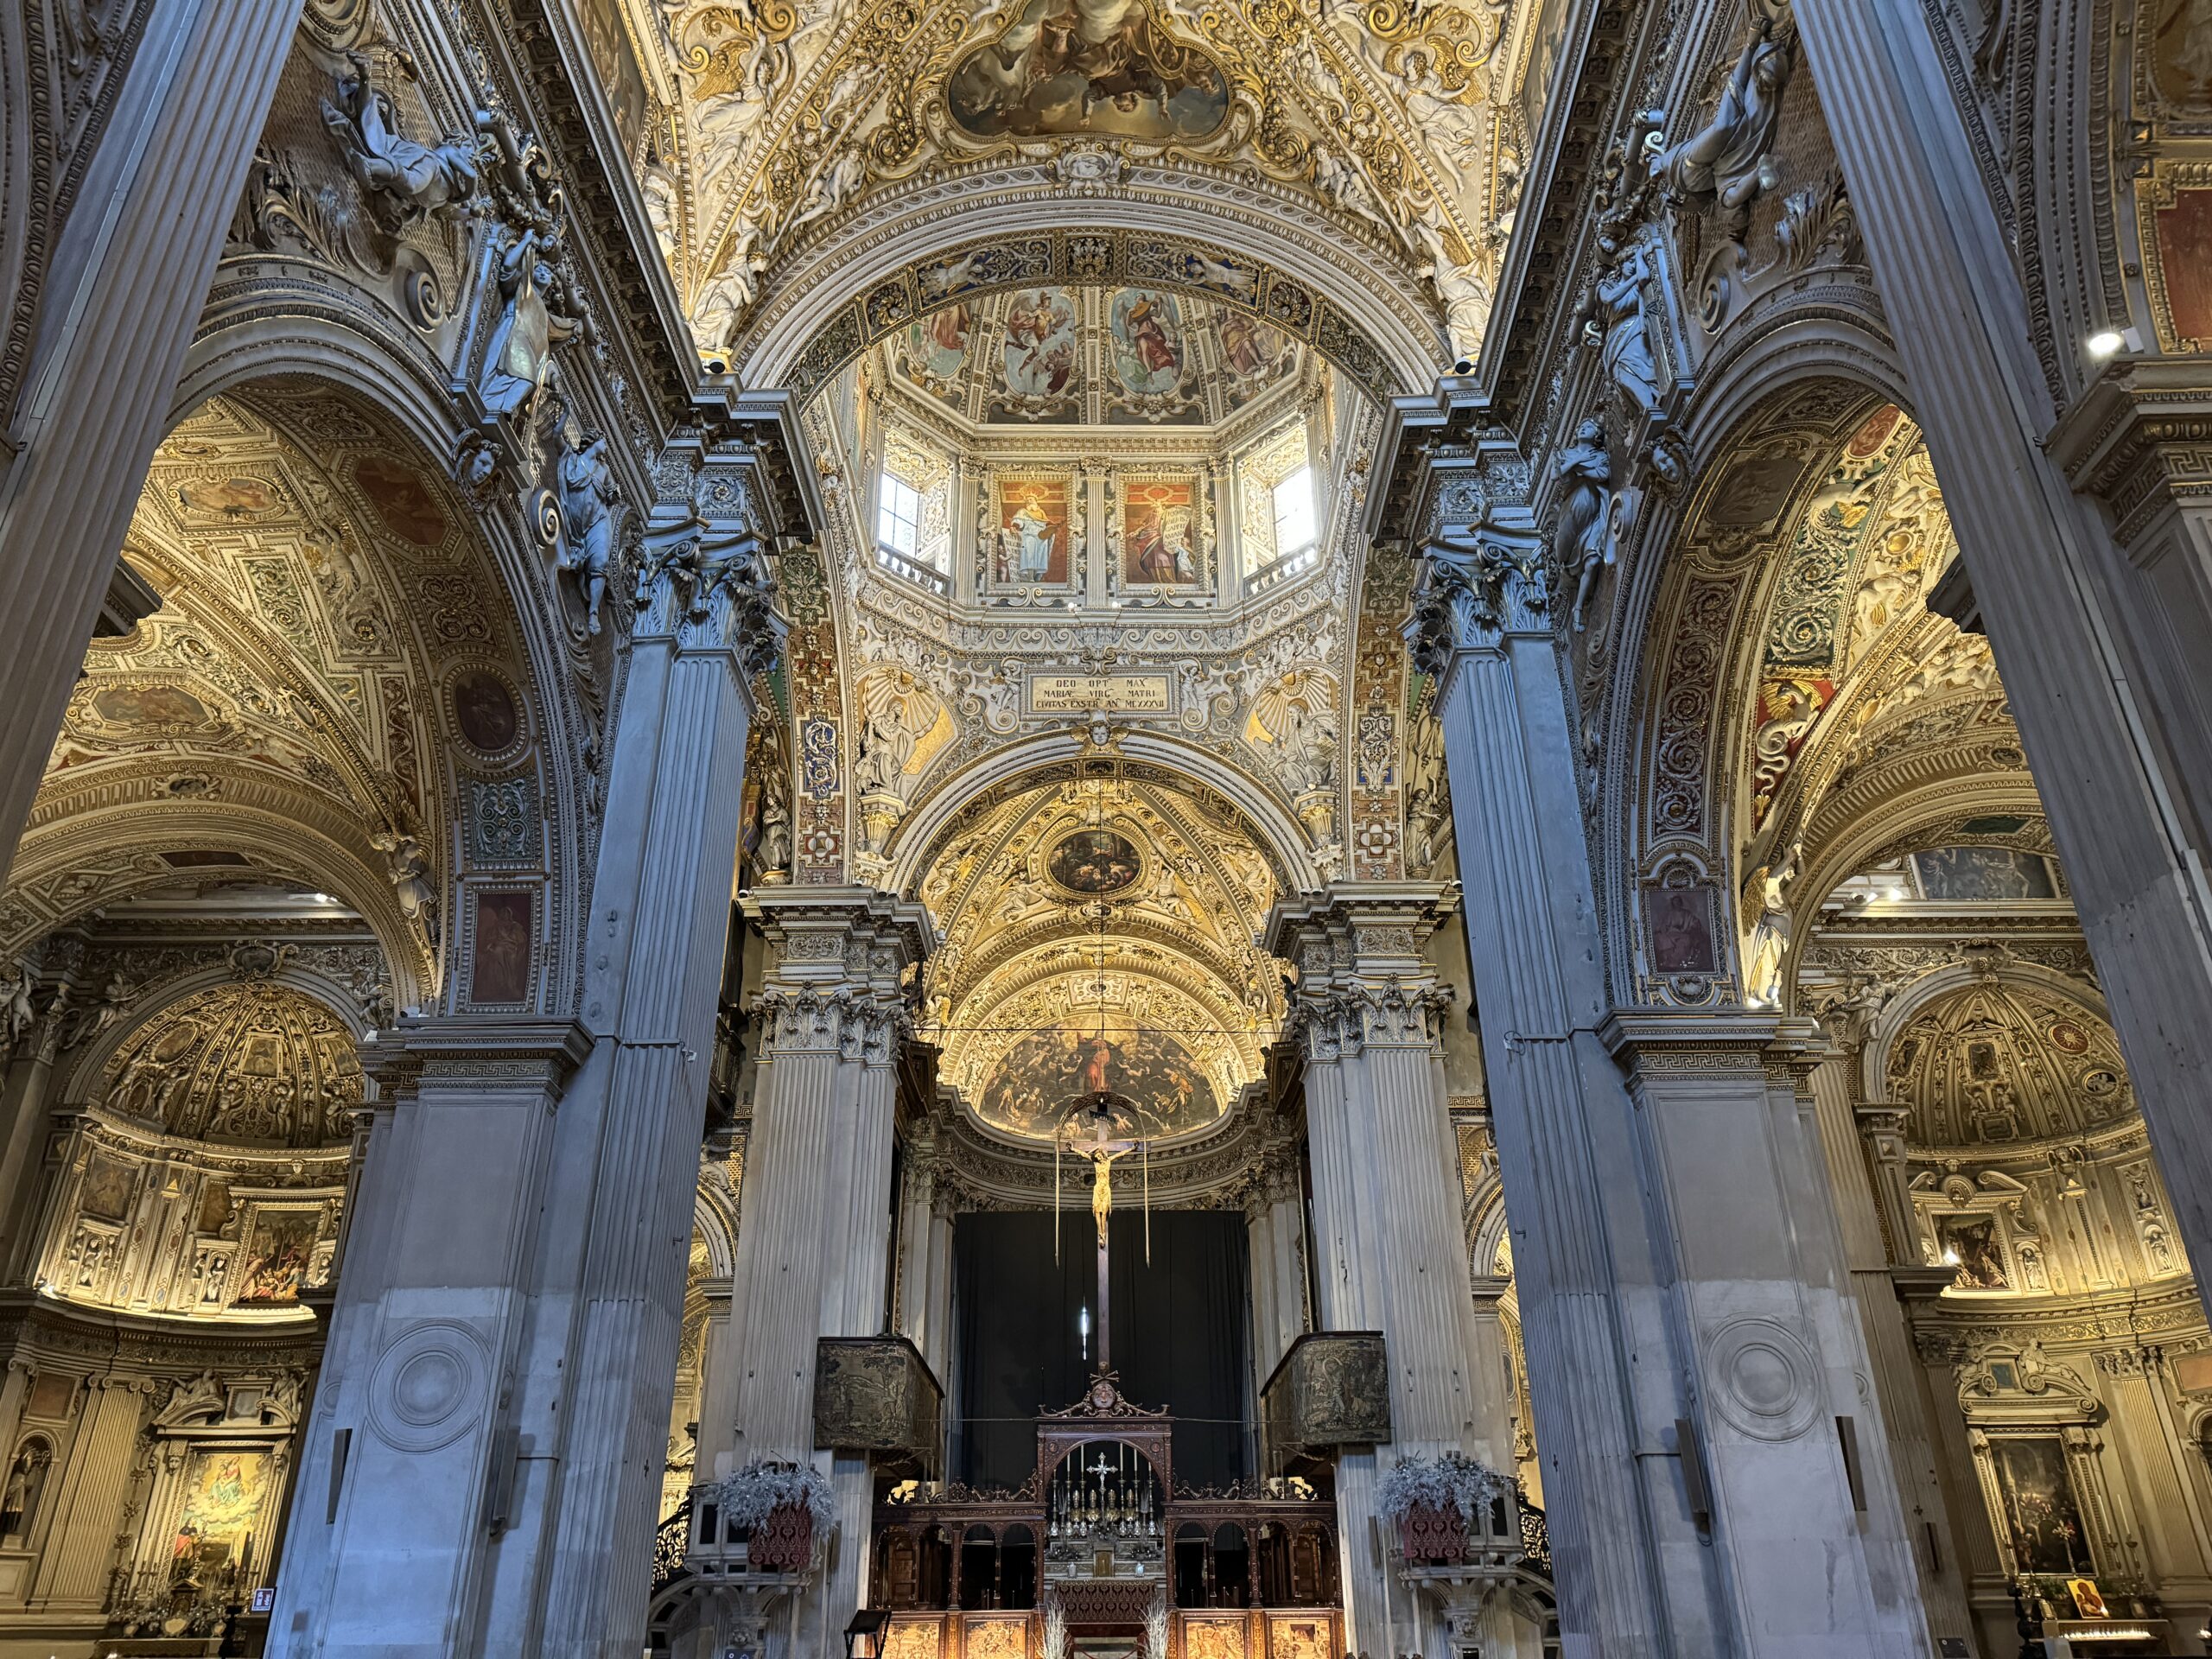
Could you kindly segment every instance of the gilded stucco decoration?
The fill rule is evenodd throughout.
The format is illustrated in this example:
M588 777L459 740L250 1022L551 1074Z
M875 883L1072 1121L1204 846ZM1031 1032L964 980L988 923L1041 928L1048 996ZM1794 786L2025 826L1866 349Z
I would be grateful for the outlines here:
M181 423L154 456L124 555L162 598L161 607L125 637L94 639L67 709L0 919L0 932L19 946L93 904L150 884L177 881L200 849L226 842L225 819L258 823L246 861L271 877L340 893L372 921L414 982L432 983L448 922L441 896L448 818L461 810L480 852L505 846L502 815L536 798L533 743L540 725L518 671L512 610L465 512L381 423L327 395L279 387L263 396L218 398ZM135 804L140 814L109 823L102 810Z
M179 1136L216 1141L315 1147L343 1141L351 1135L350 1114L361 1102L362 1074L353 1033L322 1007L293 991L265 982L245 982L201 992L171 1005L131 1036L106 1064L103 1099L108 1110Z
M1701 1001L1729 970L1729 939L1714 931L1713 894L1736 904L1738 988L1747 1001L1771 1007L1787 1001L1791 941L1806 910L1882 845L1893 855L1950 835L1972 842L2002 838L1974 825L1999 810L2035 809L2032 789L1986 641L1929 611L1927 599L1957 551L1929 455L1916 426L1895 407L1834 397L1817 388L1765 413L1754 431L1717 456L1685 518L1653 624L1650 742L1637 841L1646 884L1639 982L1648 997Z
M1985 1147L2083 1137L2135 1119L2137 1109L2111 1027L2073 1000L2012 981L1992 980L1953 992L1923 1007L1890 1041L1884 1065L1888 1092L1909 1111L1905 1132L1915 1145L1929 1148Z
M1456 0L1432 6L1193 3L1192 0L1020 0L984 10L966 0L830 0L744 7L674 0L657 10L660 41L645 43L677 92L667 153L645 174L658 228L703 352L722 352L793 255L883 193L1017 169L1052 156L1068 188L1111 194L1127 165L1185 169L1185 190L1201 196L1209 173L1251 168L1417 276L1463 355L1472 355L1522 163L1509 54L1499 50L1510 18L1501 0Z
M1274 1039L1281 1015L1280 979L1252 942L1279 888L1270 861L1230 812L1161 784L1068 779L988 795L938 838L919 889L944 939L925 973L924 1033L944 1049L943 1074L984 1124L1010 1135L1049 1139L1068 1099L1105 1088L1137 1102L1154 1135L1178 1136L1211 1123L1260 1073L1261 1051Z

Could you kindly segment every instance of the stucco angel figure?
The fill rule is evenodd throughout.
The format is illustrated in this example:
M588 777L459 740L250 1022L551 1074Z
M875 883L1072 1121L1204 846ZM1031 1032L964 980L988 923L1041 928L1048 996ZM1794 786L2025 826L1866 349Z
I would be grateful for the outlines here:
M420 921L428 930L435 925L436 892L430 877L430 861L426 849L415 836L397 831L387 831L371 836L371 846L386 855L388 874L403 914L411 921Z
M1610 268L1601 272L1584 303L1581 314L1585 340L1599 347L1605 372L1643 415L1656 414L1661 403L1658 372L1648 334L1642 289L1649 274L1642 251L1631 247L1620 253Z
M1783 98L1797 57L1795 30L1785 29L1783 40L1774 39L1774 18L1766 15L1747 44L1711 119L1700 130L1651 158L1650 173L1662 181L1669 195L1682 201L1713 201L1728 238L1740 243L1749 226L1751 208L1759 196L1779 182L1772 156Z
M560 299L557 264L561 251L556 238L543 238L534 230L526 231L502 258L497 280L506 306L487 350L479 391L486 409L496 415L514 416L533 404L551 367L551 349L575 336L582 326L578 319L555 312L552 302Z
M760 880L765 885L775 885L786 880L793 850L793 832L785 779L773 778L764 786L760 797L759 835L754 858Z
M607 437L601 434L564 452L558 467L557 492L564 535L559 566L574 575L588 608L587 632L595 637L601 630L601 608L613 549L614 507L618 499L612 472L606 460Z
M347 53L350 70L336 79L337 102L321 100L321 114L358 184L372 202L382 203L399 226L411 224L436 209L465 200L474 193L480 174L474 143L449 143L434 149L399 134L390 98L374 86L369 61L359 53Z
M21 1042L36 1021L37 1017L29 995L35 976L28 963L19 962L13 972L0 977L0 1052L10 1052Z
M917 744L917 738L900 716L902 706L893 699L868 715L855 768L855 780L861 791L882 793L895 792L905 767Z
M1594 415L1582 421L1573 443L1558 454L1554 467L1564 487L1560 512L1552 537L1552 554L1561 572L1573 571L1578 580L1573 611L1573 627L1579 632L1586 626L1586 612L1600 572L1617 559L1612 528L1611 461L1602 423Z
M1797 876L1802 844L1793 844L1780 866L1760 866L1745 884L1745 899L1759 906L1759 913L1745 945L1745 995L1747 1005L1774 1007L1781 1003L1784 962L1791 940L1791 922L1786 895Z

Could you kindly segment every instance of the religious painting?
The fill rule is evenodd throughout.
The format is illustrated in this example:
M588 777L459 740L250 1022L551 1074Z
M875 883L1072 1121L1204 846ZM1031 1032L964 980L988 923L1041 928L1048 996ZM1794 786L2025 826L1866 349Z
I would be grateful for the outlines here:
M1112 135L1152 143L1200 140L1219 130L1228 114L1230 91L1222 69L1205 54L1175 39L1147 0L1028 0L996 38L979 45L959 62L947 82L946 99L953 119L965 132L984 140L1051 136Z
M196 513L216 514L232 518L250 518L272 512L281 504L276 487L267 480L246 475L219 480L192 483L180 487L179 497L185 507Z
M2061 1021L2050 1027L2047 1033L2054 1045L2067 1054L2079 1055L2088 1052L2091 1040L2087 1033L2071 1022Z
M285 1305L295 1302L308 1274L319 1230L319 1211L262 1210L255 1214L249 1237L238 1256L232 1279L238 1304L247 1306Z
M1986 1216L1937 1217L1935 1224L1939 1250L1946 1264L1955 1266L1955 1287L1961 1290L1999 1291L2011 1287L1994 1218Z
M177 686L158 685L111 685L93 692L91 701L92 709L100 719L114 725L169 728L202 725L210 719L209 711L199 699Z
M626 153L635 155L652 112L645 79L620 14L620 0L582 0L578 9L586 42L612 110L619 136Z
M2174 346L2192 352L2212 341L2212 188L2178 188L2174 191L2171 205L2157 208L2154 216L2160 276Z
M468 668L455 677L450 686L450 696L456 725L466 742L483 754L501 753L514 742L519 726L519 714L514 697L502 677L486 668Z
M1128 391L1142 396L1158 396L1175 391L1184 375L1185 348L1179 309L1172 296L1150 289L1124 289L1116 294L1109 308L1108 321L1117 375Z
M988 584L1001 589L1037 587L1058 588L1070 585L1075 570L1072 525L1072 484L1066 477L1002 476L993 479L993 511L983 549Z
M121 1222L127 1214L135 1182L135 1172L130 1164L95 1153L91 1155L79 1190L79 1205L85 1214L110 1222Z
M2017 1572L2069 1577L2092 1575L2095 1569L2071 1483L2063 1443L2058 1436L1991 1435L1987 1444L2001 1507L1999 1532L2010 1547Z
M1076 304L1069 295L1059 289L1016 289L1008 301L1003 318L1001 352L1005 391L1018 398L1033 400L1058 399L1070 392L1079 378L1081 355Z
M2152 79L2163 99L2182 110L2192 112L2212 111L2212 10L2198 0L2159 0L2151 39Z
M965 1659L1027 1659L1029 1621L1026 1616L1014 1618L981 1618L972 1617L966 1620L964 1649Z
M909 378L932 393L943 397L964 369L974 337L976 318L974 308L963 302L947 306L908 325L901 353L901 366Z
M414 469L400 461L373 454L358 461L354 467L354 480L385 526L394 534L420 547L435 547L443 541L447 528L444 516Z
M1287 353L1287 341L1281 333L1241 311L1225 310L1218 314L1216 332L1223 367L1236 378L1249 380L1270 377L1276 372Z
M1652 892L1648 913L1651 971L1662 975L1708 975L1718 971L1717 957L1713 944L1713 890L1705 887L1660 888Z
M1972 903L2054 899L2058 896L2047 861L2039 855L2018 852L2009 849L1972 846L1952 846L1916 853L1912 856L1923 895L1932 901Z
M2085 1577L2073 1577L2066 1580L2068 1592L2075 1602L2077 1616L2085 1620L2107 1618L2108 1615L2107 1606L2094 1580Z
M1300 1618L1275 1616L1268 1620L1269 1659L1332 1659L1332 1623L1325 1618L1308 1617Z
M1103 1021L1071 1016L1057 1024L1025 1033L1009 1046L981 1093L980 1113L988 1123L1014 1133L1050 1138L1071 1100L1105 1090L1135 1102L1139 1131L1152 1135L1172 1135L1201 1127L1219 1115L1214 1088L1181 1040L1161 1031L1135 1027L1109 1016Z
M1242 1616L1230 1618L1205 1618L1186 1615L1184 1624L1184 1659L1246 1659L1245 1620Z
M1200 516L1198 482L1192 478L1125 477L1116 480L1122 584L1129 587L1188 588L1201 585L1206 578L1198 551Z
M480 892L474 895L475 922L469 994L471 1001L480 1005L514 1005L528 1001L533 945L534 895L528 892Z
M1847 443L1846 454L1851 460L1862 460L1872 456L1890 439L1902 419L1902 411L1894 404L1885 404L1867 416Z
M220 1180L210 1180L202 1187L198 1202L195 1224L196 1230L204 1235L216 1235L228 1224L231 1211L231 1195L229 1185Z
M200 1586L233 1564L248 1565L247 1550L260 1523L269 1491L270 1455L264 1449L196 1448L188 1458L171 1558L170 1581L173 1588ZM265 1557L265 1548L254 1553Z
M1065 837L1050 851L1046 866L1050 877L1063 888L1088 896L1098 896L1125 890L1137 880L1142 870L1142 859L1136 846L1126 836L1111 830L1083 828Z
M938 1617L913 1618L893 1616L885 1634L882 1659L939 1659L942 1622Z

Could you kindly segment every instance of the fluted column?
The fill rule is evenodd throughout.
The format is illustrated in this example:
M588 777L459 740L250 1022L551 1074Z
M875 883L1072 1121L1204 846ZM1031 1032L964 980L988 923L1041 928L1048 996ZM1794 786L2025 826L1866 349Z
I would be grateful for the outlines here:
M1306 1108L1311 1162L1319 1329L1383 1332L1389 1370L1393 1445L1340 1452L1336 1477L1349 1646L1357 1651L1440 1650L1440 1623L1394 1643L1389 1596L1402 1620L1410 1596L1385 1586L1374 1547L1380 1477L1399 1459L1462 1452L1501 1471L1513 1464L1503 1348L1485 1349L1475 1311L1462 1222L1457 1150L1438 1046L1438 1017L1449 1002L1422 954L1423 943L1450 912L1451 893L1433 883L1348 883L1279 905L1269 924L1270 949L1296 967L1294 1022L1306 1054Z
M301 10L301 0L155 0L105 128L93 105L85 121L87 167L43 270L45 291L32 315L33 345L13 408L0 408L0 589L10 596L9 696L0 700L0 877L4 877L54 741L153 455L168 427L181 369ZM32 133L33 144L60 143L58 133ZM26 18L29 28L45 29L44 7ZM28 204L10 200L8 214L28 212Z
M1999 668L2107 997L2185 1244L2194 1260L2212 1260L2212 1131L2200 1106L2212 1079L2212 729L2202 667L2212 652L2212 540L2203 524L2202 359L2169 366L2116 359L2060 419L2035 344L2039 331L2008 234L1987 193L1968 120L1944 75L1946 27L1918 0L1802 0L1794 10L1901 359ZM2087 378L2086 341L2055 340L2063 382Z
M1915 1586L1899 1560L1898 1527L1869 1524L1888 1497L1878 1424L1863 1420L1854 1376L1866 1366L1823 1180L1810 1100L1794 1082L1806 1047L1770 1018L1609 1008L1565 685L1535 537L1493 521L1431 558L1412 632L1425 666L1436 674L1494 1132L1509 1215L1565 1638L1599 1655L1917 1654L1926 1649ZM1859 1418L1859 1506L1837 1418Z
M631 1658L642 1649L728 907L753 677L776 648L781 630L742 551L722 562L671 557L640 593L612 744L580 1020L500 1020L471 1014L404 1022L381 1041L395 1103L372 1131L315 1424L308 1434L272 1631L289 1651L346 1655ZM659 514L673 541L696 526L688 503ZM734 518L709 533L727 550L744 531ZM742 503L735 481L713 499Z
M818 1338L874 1335L886 1329L898 1045L907 1028L906 970L923 959L930 938L921 907L867 888L783 887L752 891L742 903L767 942L772 963L753 1012L760 1027L760 1050L726 1350L710 1358L701 1428L700 1476L719 1478L760 1459L814 1464L832 1483L839 1533L827 1575L804 1591L794 1615L779 1615L770 1639L796 1654L833 1659L864 1586L872 1494L868 1459L815 1449L814 1387Z

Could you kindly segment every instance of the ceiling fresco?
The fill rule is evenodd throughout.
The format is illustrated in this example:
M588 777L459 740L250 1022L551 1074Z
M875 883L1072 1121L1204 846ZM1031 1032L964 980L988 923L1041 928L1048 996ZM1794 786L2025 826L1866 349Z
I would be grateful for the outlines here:
M1058 155L1080 156L1071 177L1108 188L1124 163L1179 165L1199 195L1209 168L1280 185L1421 283L1464 353L1478 341L1526 149L1518 88L1530 47L1503 0L1215 7L1187 0L1018 0L991 9L964 0L776 0L738 6L721 0L590 0L596 59L626 120L641 63L660 118L635 149L658 232L704 351L722 350L793 253L887 194Z
M1261 1050L1276 1038L1282 1014L1280 973L1252 944L1279 889L1270 861L1229 812L1172 788L1119 779L1039 784L990 796L940 834L918 889L944 939L926 970L924 1033L944 1049L943 1074L983 1124L1011 1136L1050 1139L1071 1100L1104 1090L1125 1097L1145 1134L1168 1138L1205 1127L1260 1073Z
M1295 381L1310 349L1245 312L1163 289L1047 285L944 305L890 336L880 350L891 376L971 423L998 425L1201 426L1218 424L1279 386Z

